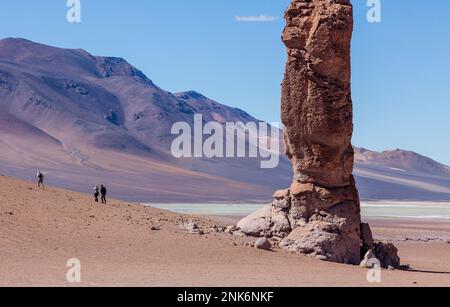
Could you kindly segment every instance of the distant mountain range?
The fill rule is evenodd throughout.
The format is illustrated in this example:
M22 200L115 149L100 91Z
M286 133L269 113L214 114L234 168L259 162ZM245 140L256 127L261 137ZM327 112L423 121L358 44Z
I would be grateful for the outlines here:
M410 151L406 151L398 149L381 152L376 152L359 148L355 148L356 157L355 172L363 199L370 200L377 200L381 199L394 200L415 200L430 201L434 200L449 201L450 179L450 168L429 158Z
M174 136L170 134L173 123L181 121L193 124L193 114L202 114L204 121L233 122L258 121L244 111L218 103L194 91L171 93L160 88L140 71L121 58L94 56L81 49L73 50L52 47L21 39L3 39L0 43L0 173L25 178L33 178L37 168L45 172L50 183L88 193L95 182L109 185L112 196L138 201L159 202L222 202L226 201L257 202L269 201L274 190L288 186L292 176L290 162L283 156L278 169L259 169L259 159L174 159L169 151ZM378 153L363 149L356 149L356 174L362 199L425 200L450 200L450 171L448 167L415 153L398 150Z

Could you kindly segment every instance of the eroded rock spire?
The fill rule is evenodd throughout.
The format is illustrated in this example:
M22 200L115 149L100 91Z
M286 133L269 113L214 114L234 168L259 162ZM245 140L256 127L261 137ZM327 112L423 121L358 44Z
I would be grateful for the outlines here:
M287 61L282 93L282 120L285 126L285 140L287 156L291 159L294 170L293 184L289 189L275 193L273 204L242 220L237 226L245 235L280 238L280 246L288 250L310 255L325 260L359 265L361 258L361 218L359 197L352 174L354 159L354 153L351 143L353 124L351 92L351 73L350 50L353 27L353 10L349 0L293 0L285 15L287 24L282 37L287 49Z

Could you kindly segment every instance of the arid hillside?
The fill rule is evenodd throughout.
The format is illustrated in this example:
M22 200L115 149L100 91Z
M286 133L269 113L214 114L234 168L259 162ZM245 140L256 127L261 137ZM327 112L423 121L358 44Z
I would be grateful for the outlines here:
M181 121L193 125L194 114L202 114L204 122L215 121L223 125L227 122L251 122L259 121L244 111L221 104L194 91L171 93L157 86L142 72L121 58L95 56L81 49L62 49L25 40L9 38L0 41L0 173L25 179L33 179L37 170L43 171L48 182L58 186L84 192L90 192L94 184L106 184L114 197L135 201L160 202L270 202L274 191L289 185L292 177L292 168L287 158L281 154L279 166L274 169L261 169L259 158L194 158L174 159L170 149L175 135L171 135L171 125ZM424 200L450 200L450 175L448 168L430 159L409 152L375 153L360 149L357 153L356 172L359 190L363 199Z

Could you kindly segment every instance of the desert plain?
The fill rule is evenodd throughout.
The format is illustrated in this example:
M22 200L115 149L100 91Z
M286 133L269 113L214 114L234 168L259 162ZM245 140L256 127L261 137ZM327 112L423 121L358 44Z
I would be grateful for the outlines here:
M180 214L117 200L111 200L105 205L95 203L90 195L52 187L40 191L33 182L1 176L0 184L0 286L170 286L245 286L250 287L309 286L350 286L373 287L410 286L450 286L450 245L445 241L450 238L449 224L445 222L374 219L369 221L374 229L374 237L386 240L393 240L398 247L403 264L410 264L411 271L397 271L381 270L381 283L370 283L367 279L368 270L355 266L329 263L282 251L274 247L272 251L257 250L252 245L256 239L232 236L220 230L234 222L231 217L198 217ZM77 258L81 265L81 283L68 283L67 278L67 260ZM191 222L195 222L205 234L190 234L182 225Z

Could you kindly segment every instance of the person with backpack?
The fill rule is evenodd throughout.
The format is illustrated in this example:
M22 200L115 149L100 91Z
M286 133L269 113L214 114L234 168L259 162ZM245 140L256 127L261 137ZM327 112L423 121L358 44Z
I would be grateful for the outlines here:
M101 198L102 204L106 204L107 203L106 198L107 191L105 187L106 186L101 185L100 191L101 195Z
M95 202L97 202L98 204L99 200L98 198L100 194L99 191L99 187L96 185L94 188L94 192Z
M38 182L38 186L37 184L38 188L40 188L45 189L44 182L44 177L43 173L39 170L38 170L37 174Z

